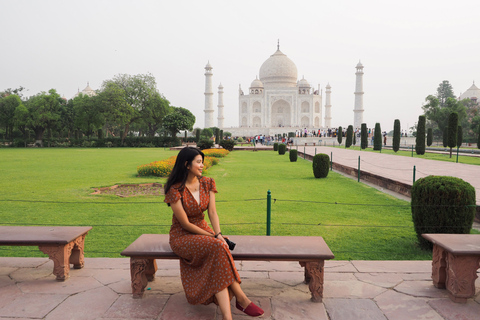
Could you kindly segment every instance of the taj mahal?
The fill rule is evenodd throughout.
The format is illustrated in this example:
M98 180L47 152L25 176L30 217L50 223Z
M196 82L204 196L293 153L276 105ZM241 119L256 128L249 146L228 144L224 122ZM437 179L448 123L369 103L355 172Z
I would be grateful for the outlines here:
M240 84L238 93L239 105L238 113L239 121L238 127L224 128L223 86L220 84L218 88L218 111L217 124L214 123L213 90L212 83L213 69L209 62L205 67L205 128L216 126L225 131L231 132L233 136L274 135L304 129L330 129L332 119L331 112L331 87L328 83L325 88L325 101L319 84L315 90L305 78L298 80L297 68L294 62L283 53L277 43L277 50L261 65L258 76L252 81L248 90L244 91ZM357 71L357 79L355 94L354 121L355 127L359 128L363 120L363 65L359 62L356 67Z

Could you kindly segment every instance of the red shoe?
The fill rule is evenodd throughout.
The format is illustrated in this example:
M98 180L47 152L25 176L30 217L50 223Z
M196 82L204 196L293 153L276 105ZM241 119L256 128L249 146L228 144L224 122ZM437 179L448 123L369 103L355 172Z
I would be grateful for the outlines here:
M264 313L264 311L259 307L252 302L244 309L241 306L237 301L236 303L236 308L243 312L249 316L254 317L259 317L263 315Z

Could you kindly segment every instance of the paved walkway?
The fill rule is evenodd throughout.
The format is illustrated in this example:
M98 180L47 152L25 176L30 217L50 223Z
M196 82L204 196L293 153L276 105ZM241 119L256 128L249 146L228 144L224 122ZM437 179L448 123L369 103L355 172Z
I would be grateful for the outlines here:
M303 283L303 269L295 262L257 262L237 261L237 266L243 281L242 286L249 297L266 311L263 319L322 319L339 320L366 319L449 319L453 320L480 319L480 278L476 280L477 295L465 304L457 304L450 301L445 290L434 288L431 279L431 261L326 261L325 270L324 303L314 303L309 300L310 296L307 285ZM71 278L64 282L57 282L52 274L53 263L46 258L0 258L0 319L78 319L162 319L166 320L199 319L222 319L216 305L202 306L191 306L186 301L180 281L178 261L157 260L159 269L155 281L150 283L144 299L133 299L131 295L129 265L129 258L86 258L84 269L70 271ZM233 319L250 319L235 309Z
M454 176L462 179L470 183L476 189L476 195L477 205L480 205L480 166L417 158L361 151L351 150L342 148L322 147L316 146L317 153L333 154L333 162L355 168L358 168L358 159L360 155L360 167L361 171L365 171L410 185L413 185L413 167L416 167L415 180L430 175L439 175ZM315 155L315 147L306 147L305 153ZM303 147L298 146L298 150L303 152Z

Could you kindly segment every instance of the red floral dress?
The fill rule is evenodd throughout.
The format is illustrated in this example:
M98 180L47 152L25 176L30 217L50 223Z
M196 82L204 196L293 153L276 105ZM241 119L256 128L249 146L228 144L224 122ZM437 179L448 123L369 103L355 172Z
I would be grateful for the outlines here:
M232 257L227 245L222 241L213 237L195 234L183 229L176 217L173 215L170 233L170 245L174 253L181 257L180 262L181 278L187 300L191 304L209 304L216 301L213 295L230 286L234 281L241 282ZM217 193L214 179L206 177L199 178L200 186L200 205L186 187L179 189L179 184L173 185L165 196L165 203L174 203L180 200L190 222L210 233L214 233L204 218L204 211L208 209L210 195L210 191Z

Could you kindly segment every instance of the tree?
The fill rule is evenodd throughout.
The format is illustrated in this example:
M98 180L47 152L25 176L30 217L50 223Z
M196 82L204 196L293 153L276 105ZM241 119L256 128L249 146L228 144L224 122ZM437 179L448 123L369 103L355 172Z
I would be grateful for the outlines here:
M163 119L168 113L170 108L170 103L167 99L157 92L154 92L150 98L146 101L145 106L142 112L142 122L146 127L149 136L154 137L158 130L161 128Z
M353 135L353 125L349 125L347 128L346 137L346 143L345 141L346 148L348 148L352 145Z
M27 126L32 129L35 133L37 143L43 146L43 138L45 130L50 130L59 122L60 118L61 102L60 104L61 99L55 89L51 89L48 94L44 92L31 97L27 100L26 105L29 112L29 117Z
M207 138L205 139L210 139L213 135L213 130L210 128L204 128L201 133L202 137Z
M479 131L477 135L477 148L480 149L480 128Z
M73 99L73 104L75 115L75 125L83 131L84 131L88 138L97 130L101 128L105 124L105 120L104 113L101 107L98 102L100 100L95 96L91 97L87 95L80 94Z
M196 138L196 142L199 142L200 140L201 131L203 131L199 128L195 128L194 130Z
M452 112L449 116L448 121L448 139L447 143L450 148L450 159L452 156L452 148L456 146L457 140L458 115L456 112Z
M439 99L435 96L429 95L426 99L427 103L421 107L422 108L428 121L437 126L438 126L438 133L443 132L445 128L448 124L448 117L450 113L454 112L458 113L459 122L466 121L466 115L467 117L466 108L462 101L458 101L454 98L450 97L445 98L445 102L441 103Z
M428 128L427 131L427 146L430 147L432 145L433 141L433 130L432 128Z
M415 148L416 154L421 155L425 154L425 134L426 118L424 115L420 115L418 121L417 126L416 143Z
M183 130L187 130L191 131L193 130L193 126L195 122L195 116L188 110L184 108L180 107L171 107L172 111L163 118L163 128L171 133L172 137L176 137L176 134Z
M340 145L342 142L342 136L343 130L341 126L338 128L337 135L337 140Z
M458 126L457 129L457 148L460 148L463 142L463 133L462 126Z
M382 135L380 123L376 123L375 125L374 138L374 148L372 149L376 150L381 151L382 147Z
M26 108L24 104L20 104L15 110L14 119L14 123L16 127L22 134L24 141L24 145L26 148L27 144L27 137L28 131L29 131L27 126L29 117L29 113L27 108Z
M392 144L394 152L397 152L399 149L400 145L401 131L400 121L401 120L398 119L394 120L394 125L393 142Z
M0 98L0 126L3 126L5 129L5 139L11 139L13 136L14 123L15 109L19 106L23 104L19 96L15 94L9 94L4 97Z
M452 85L450 84L448 80L444 80L439 85L437 89L437 93L436 96L439 100L440 105L442 108L445 104L448 98L451 98L456 99Z
M361 149L366 149L368 146L368 136L367 125L366 123L362 123L361 126Z

